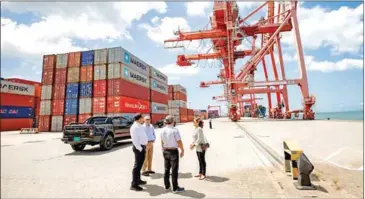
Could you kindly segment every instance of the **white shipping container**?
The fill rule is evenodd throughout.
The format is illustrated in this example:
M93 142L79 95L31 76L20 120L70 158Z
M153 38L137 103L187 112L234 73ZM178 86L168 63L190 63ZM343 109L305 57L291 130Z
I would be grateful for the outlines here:
M168 84L168 77L157 69L151 66L150 65L151 77L157 80L166 85Z
M181 92L185 94L186 94L186 89L182 86L179 84L177 85L173 85L173 91L176 92Z
M152 101L151 106L152 113L157 114L168 114L168 106L165 104L158 103L154 102L153 103Z
M121 77L121 64L117 63L109 63L108 66L108 79L117 79Z
M67 53L65 54L57 54L56 68L66 68L68 63L68 55Z
M29 85L25 84L1 80L1 93L5 93L23 95L34 96L35 94L35 88L33 85Z
M180 115L180 113L179 108L175 108L169 107L169 114L172 115Z
M108 63L122 63L136 70L145 75L149 76L150 74L150 69L149 65L144 62L128 51L121 47L117 47L113 48L109 48L108 51Z
M40 115L51 115L51 100L42 100L40 103Z
M44 100L50 100L52 97L52 85L43 85L41 88L41 99Z
M93 117L100 116L108 116L106 114L100 113L95 113L94 112Z
M100 49L94 50L94 65L101 64L105 64L109 62L107 62L108 54L108 49L106 48L104 49Z
M122 116L122 113L107 113L107 116L111 117L114 116Z
M116 47L112 48L109 48L108 51L108 63L119 63L123 61L123 49L120 47Z
M151 79L151 89L158 92L163 93L163 94L168 95L168 85L160 82L152 78Z
M174 107L179 108L177 107L187 108L187 103L185 101L179 100L169 100L168 102L168 106L170 107Z
M150 84L149 77L127 66L123 65L122 66L122 75L121 73L122 78L126 80L142 86L149 88L150 86Z
M94 80L105 80L106 78L106 68L107 68L106 64L102 64L104 65L95 65L94 68Z
M63 116L52 116L51 129L51 131L56 132L58 132L62 131L63 125Z
M88 114L92 113L92 98L80 98L79 101L79 113L82 114Z

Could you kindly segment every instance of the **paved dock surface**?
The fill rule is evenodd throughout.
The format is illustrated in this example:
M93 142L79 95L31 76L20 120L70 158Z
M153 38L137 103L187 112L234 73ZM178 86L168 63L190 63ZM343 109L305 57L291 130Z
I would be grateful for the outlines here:
M60 140L62 133L46 133L35 135L21 135L17 133L1 133L1 195L5 198L37 198L42 197L61 198L147 198L151 197L166 198L291 198L305 197L346 198L355 196L342 189L332 186L330 181L322 180L314 180L313 183L318 186L318 191L299 191L294 188L292 178L285 175L279 163L273 159L258 145L252 139L240 126L249 129L253 128L240 123L231 123L225 118L212 120L214 129L210 129L206 120L205 133L212 146L206 154L207 164L207 179L203 181L193 177L198 169L198 163L195 151L189 150L193 128L191 122L177 126L181 132L185 146L185 157L180 159L179 184L187 190L183 193L175 194L165 191L163 185L163 159L159 139L156 140L154 151L153 168L157 174L141 178L149 183L144 187L144 192L135 192L129 190L134 157L129 140L119 143L111 151L100 151L98 146L88 147L83 152L74 152L69 145L63 144ZM158 139L160 129L156 129Z

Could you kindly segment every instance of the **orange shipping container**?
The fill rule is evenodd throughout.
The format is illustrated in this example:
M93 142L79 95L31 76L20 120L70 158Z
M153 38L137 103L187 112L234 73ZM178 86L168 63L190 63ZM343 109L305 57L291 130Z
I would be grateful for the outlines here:
M82 123L92 116L91 114L80 114L78 117L79 124L80 123Z
M85 66L81 67L80 83L81 82L91 82L93 79L93 67L92 65L90 66Z
M54 69L56 64L56 55L52 54L54 55L44 55L43 58L43 69Z
M187 100L187 98L185 94L181 92L174 92L174 97L173 95L175 101L176 100L181 100L186 102Z
M65 115L64 117L64 121L63 126L67 125L71 123L77 122L77 118L78 119L76 115Z
M73 68L68 68L67 81L69 83L75 83L79 82L80 74L80 68L78 67L71 67Z
M80 67L81 57L81 52L72 52L68 53L68 67Z
M64 100L60 99L62 100L53 100L52 103L52 115L57 116L62 116L64 113Z
M0 121L0 131L12 131L19 130L22 128L32 128L33 126L33 119L31 118L21 118L23 119L15 118L6 118L8 119L1 118Z
M67 78L67 68L57 68L55 74L55 79L54 84L57 85L64 85L68 82L66 80Z
M51 85L53 84L54 74L54 69L44 69L42 73L42 85Z
M50 127L51 119L50 121L51 116L40 116L39 119L38 123L38 127L40 132L48 132L50 131Z

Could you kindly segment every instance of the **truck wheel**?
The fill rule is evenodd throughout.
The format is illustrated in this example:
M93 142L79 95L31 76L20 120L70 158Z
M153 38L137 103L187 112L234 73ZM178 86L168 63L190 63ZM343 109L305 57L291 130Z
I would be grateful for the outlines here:
M113 137L111 135L107 135L105 139L101 142L100 147L103 150L109 150L113 147L114 141Z
M71 145L72 149L76 151L82 151L85 147L85 145L83 144L78 144L74 145Z

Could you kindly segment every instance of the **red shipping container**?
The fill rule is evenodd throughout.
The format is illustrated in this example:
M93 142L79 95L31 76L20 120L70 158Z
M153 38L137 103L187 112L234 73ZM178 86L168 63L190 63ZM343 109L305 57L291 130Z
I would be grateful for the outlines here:
M72 52L68 53L68 67L80 67L81 59L81 52Z
M103 114L106 113L106 98L104 97L95 97L97 98L93 98L93 112L94 114L97 113Z
M51 85L53 84L54 74L54 69L44 69L42 73L42 85Z
M35 97L35 107L34 105L35 117L37 117L37 119L40 113L40 106L41 98L39 97Z
M85 123L83 122L92 116L93 115L89 114L80 114L82 115L78 115L78 119L79 123Z
M169 93L169 97L168 95L169 99L169 100L173 100L173 93Z
M66 85L54 85L53 94L53 99L58 100L65 99L65 95Z
M38 122L38 127L40 132L48 132L50 131L51 121L51 116L40 116Z
M125 113L150 113L150 102L148 101L123 96L123 97L120 98L121 102L120 103L120 112Z
M57 68L55 74L55 79L54 84L57 85L63 85L67 84L67 68Z
M8 119L1 118L0 121L0 131L12 131L19 130L22 128L32 128L33 126L33 119L31 118L24 118L20 119L16 118L6 118Z
M168 85L168 91L169 93L173 93L173 86L172 85Z
M158 121L163 119L166 118L167 114L151 114L151 123L154 124Z
M64 100L60 99L62 100L53 100L52 103L52 115L57 116L62 116L64 113Z
M112 80L108 80L108 96L120 96L121 84L120 86L121 82L120 79L110 79Z
M35 97L33 96L21 95L5 93L1 93L0 98L0 102L1 106L16 106L27 107L31 107L33 108L36 102L35 101Z
M92 83L94 84L93 87L93 93L94 97L104 97L106 96L107 86L107 81L105 80L96 80Z
M118 113L120 109L120 100L121 102L120 98L122 97L118 96L108 96L107 99L107 113Z
M180 117L184 116L188 117L186 116L188 115L187 108L180 107L179 109L180 115Z
M120 82L120 96L124 96L138 99L147 100L149 101L150 99L150 89L139 85L128 81L126 80L121 79ZM108 88L110 87L108 84Z
M77 115L64 115L64 121L63 126L67 125L74 122L77 122Z
M185 94L181 92L174 92L174 97L173 95L175 101L176 100L181 100L186 102L187 101L187 97L186 94Z
M80 77L80 81L83 82L91 82L93 79L93 67L92 65L90 66L85 66L81 67Z
M193 121L194 117L194 115L188 115L188 120L189 122Z
M151 101L163 104L168 104L169 96L165 94L152 90L150 91L151 93Z
M44 55L43 58L43 70L46 69L51 69L55 68L56 62L56 55Z

